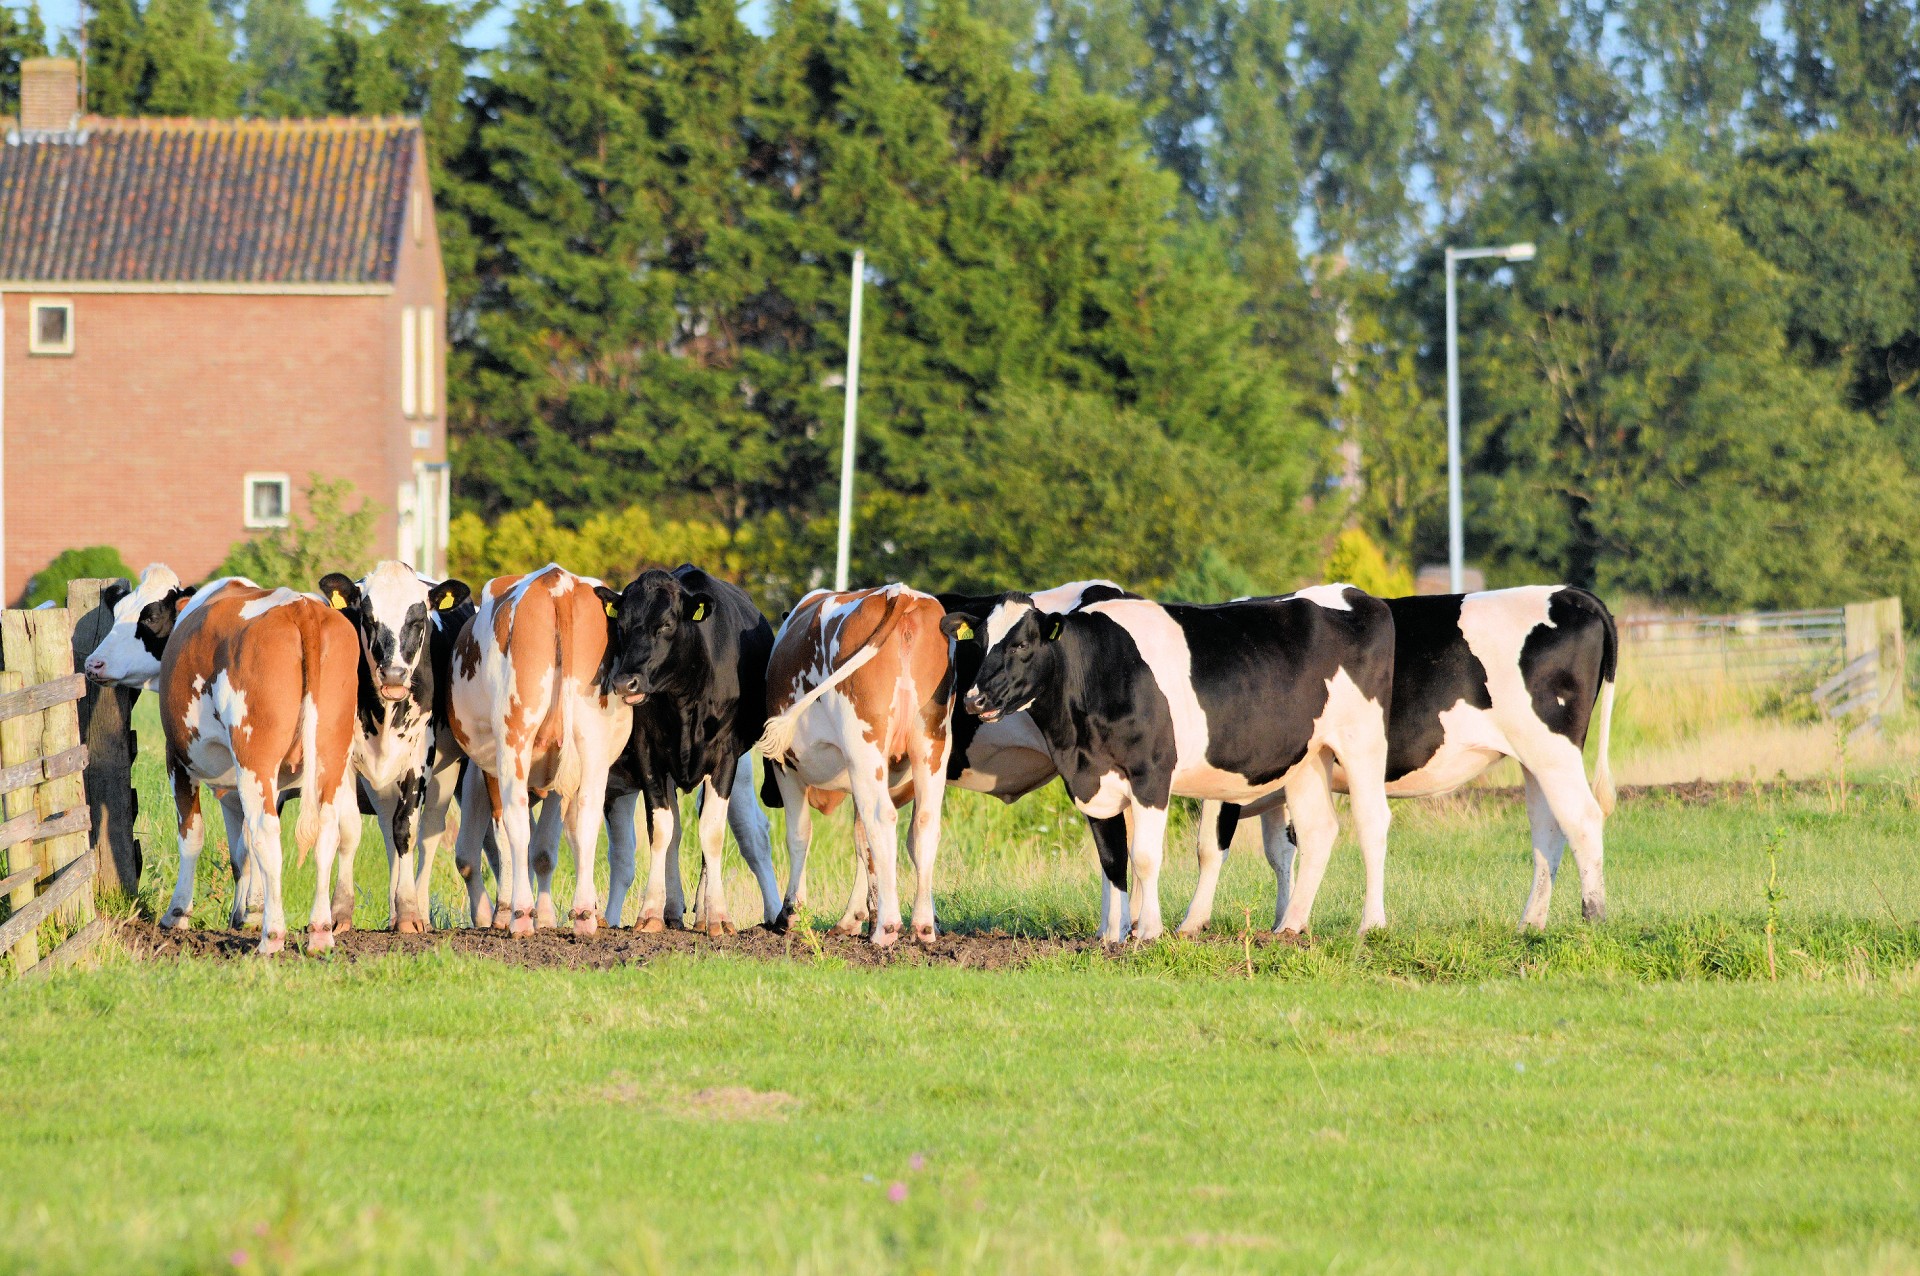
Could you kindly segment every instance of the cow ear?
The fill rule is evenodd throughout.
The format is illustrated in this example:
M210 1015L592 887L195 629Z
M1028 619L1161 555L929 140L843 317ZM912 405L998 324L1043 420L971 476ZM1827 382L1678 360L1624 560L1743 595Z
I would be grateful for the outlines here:
M1058 639L1063 631L1064 616L1050 616L1046 624L1045 636L1048 641L1054 641Z
M186 586L171 590L164 600L176 616L181 611L191 599L195 591L196 586Z
M969 641L975 637L976 618L964 613L954 612L944 616L940 624L941 632L947 637L956 641Z
M124 579L116 579L111 581L103 588L101 596L101 605L110 610L117 606L118 602L126 598L132 590L131 583Z
M455 579L448 579L433 587L429 592L430 609L436 611L445 611L454 609L470 599L471 590L465 582Z
M689 619L694 622L704 621L714 613L715 603L711 595L702 592L687 594L683 605Z
M318 584L320 594L333 609L345 611L359 604L359 591L357 585L342 573L334 572L322 577Z
M611 619L617 617L620 598L620 592L605 585L596 585L595 594L602 601L606 616Z

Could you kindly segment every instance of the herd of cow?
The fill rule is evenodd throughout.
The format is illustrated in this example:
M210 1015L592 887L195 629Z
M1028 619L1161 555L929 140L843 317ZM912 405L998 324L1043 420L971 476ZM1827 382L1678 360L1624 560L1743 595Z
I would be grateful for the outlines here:
M180 874L164 925L187 925L205 828L200 785L219 796L235 880L233 925L259 924L262 953L285 946L279 807L297 794L296 844L319 868L306 947L324 950L353 916L353 861L365 813L376 814L388 851L392 925L425 931L434 854L452 826L472 923L522 935L558 923L550 888L563 833L575 854L574 933L623 923L643 829L650 862L634 925L656 931L688 921L678 862L680 794L695 791L702 869L691 915L708 935L730 932L720 859L729 825L760 886L764 918L784 929L803 898L812 813L854 801L855 885L838 929L888 946L900 937L896 810L912 799L913 938L936 937L932 881L948 784L1012 801L1059 776L1089 826L1103 872L1102 939L1160 936L1159 876L1171 797L1201 798L1198 887L1180 931L1203 929L1236 820L1256 814L1277 882L1275 928L1304 932L1336 835L1335 791L1347 792L1366 873L1361 929L1383 925L1388 798L1445 793L1509 756L1523 769L1536 872L1522 923L1543 927L1562 850L1572 844L1587 918L1603 912L1602 825L1613 799L1607 749L1617 652L1612 616L1591 593L1557 585L1385 601L1342 584L1211 605L1158 604L1100 580L1033 593L934 596L903 586L807 594L775 630L742 590L695 567L649 571L620 589L554 566L470 588L385 561L356 582L336 572L309 594L228 577L194 589L161 564L108 591L114 626L85 663L95 681L157 691L180 836ZM773 872L769 825L751 779L754 750L766 757L762 802L784 807L791 870L784 897ZM592 870L603 822L608 836L609 892L602 913ZM1582 752L1597 710L1597 767L1589 787Z

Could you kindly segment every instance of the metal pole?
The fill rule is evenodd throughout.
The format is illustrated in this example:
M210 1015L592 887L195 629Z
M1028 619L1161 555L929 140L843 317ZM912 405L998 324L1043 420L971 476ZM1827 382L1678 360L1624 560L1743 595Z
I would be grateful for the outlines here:
M864 262L864 250L856 250L853 259L847 368L845 380L845 404L839 504L839 522L834 587L837 592L848 589L851 532L853 513L853 486L855 466L856 424Z
M1456 299L1455 276L1455 250L1448 247L1445 252L1446 363L1447 391L1447 456L1449 571L1450 591L1457 594L1464 592L1464 560L1462 510Z

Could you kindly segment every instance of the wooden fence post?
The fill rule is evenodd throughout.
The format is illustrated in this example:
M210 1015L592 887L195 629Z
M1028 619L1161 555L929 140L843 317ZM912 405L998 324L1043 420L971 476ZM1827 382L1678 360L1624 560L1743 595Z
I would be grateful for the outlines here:
M97 890L119 891L130 898L136 895L143 867L143 849L134 835L139 800L132 784L132 766L137 750L131 715L139 692L135 689L91 685L79 708L79 729L89 751L84 780L92 822L92 844L97 863ZM88 578L70 581L66 607L73 619L73 668L77 671L113 625L112 611L99 602L109 579Z
M29 686L72 676L72 624L67 610L50 608L27 611L9 610L0 616L0 662L7 670L23 674ZM57 755L78 747L81 743L76 705L69 700L37 714L26 715L22 734L30 739L30 750L19 761ZM24 796L43 821L85 804L84 780L77 772L44 781ZM85 829L34 841L31 853L46 879L74 860L91 853ZM93 919L93 894L91 890L73 895L58 913L62 919L83 922ZM12 863L21 864L25 857L16 854Z
M23 715L0 721L0 767L26 763L37 756L38 718L34 715ZM8 820L34 811L33 793L28 787L0 795L0 817ZM39 961L37 932L29 930L12 949L15 971L26 971ZM10 877L35 862L35 846L24 841L7 849L6 873ZM36 894L36 881L29 879L9 895L10 913L17 914L32 902ZM0 694L24 689L28 681L26 673L8 669L0 672Z
M1870 707L1871 716L1889 721L1903 712L1905 697L1905 659L1901 604L1896 597L1849 604L1845 608L1845 635L1844 658L1848 663L1871 652L1877 656L1875 691Z

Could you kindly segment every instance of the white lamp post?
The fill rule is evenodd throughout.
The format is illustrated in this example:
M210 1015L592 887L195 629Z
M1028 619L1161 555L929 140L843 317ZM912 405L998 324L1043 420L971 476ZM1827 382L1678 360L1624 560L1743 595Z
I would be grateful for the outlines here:
M853 484L855 469L855 442L862 301L864 274L864 250L857 250L853 258L848 352L845 391L842 458L839 503L839 520L834 588L837 592L848 589L851 526L853 515Z
M1447 415L1449 571L1450 589L1454 594L1464 592L1464 556L1461 476L1461 439L1459 407L1455 264L1463 259L1495 258L1510 262L1524 262L1535 258L1535 246L1530 242L1503 246L1445 250Z

